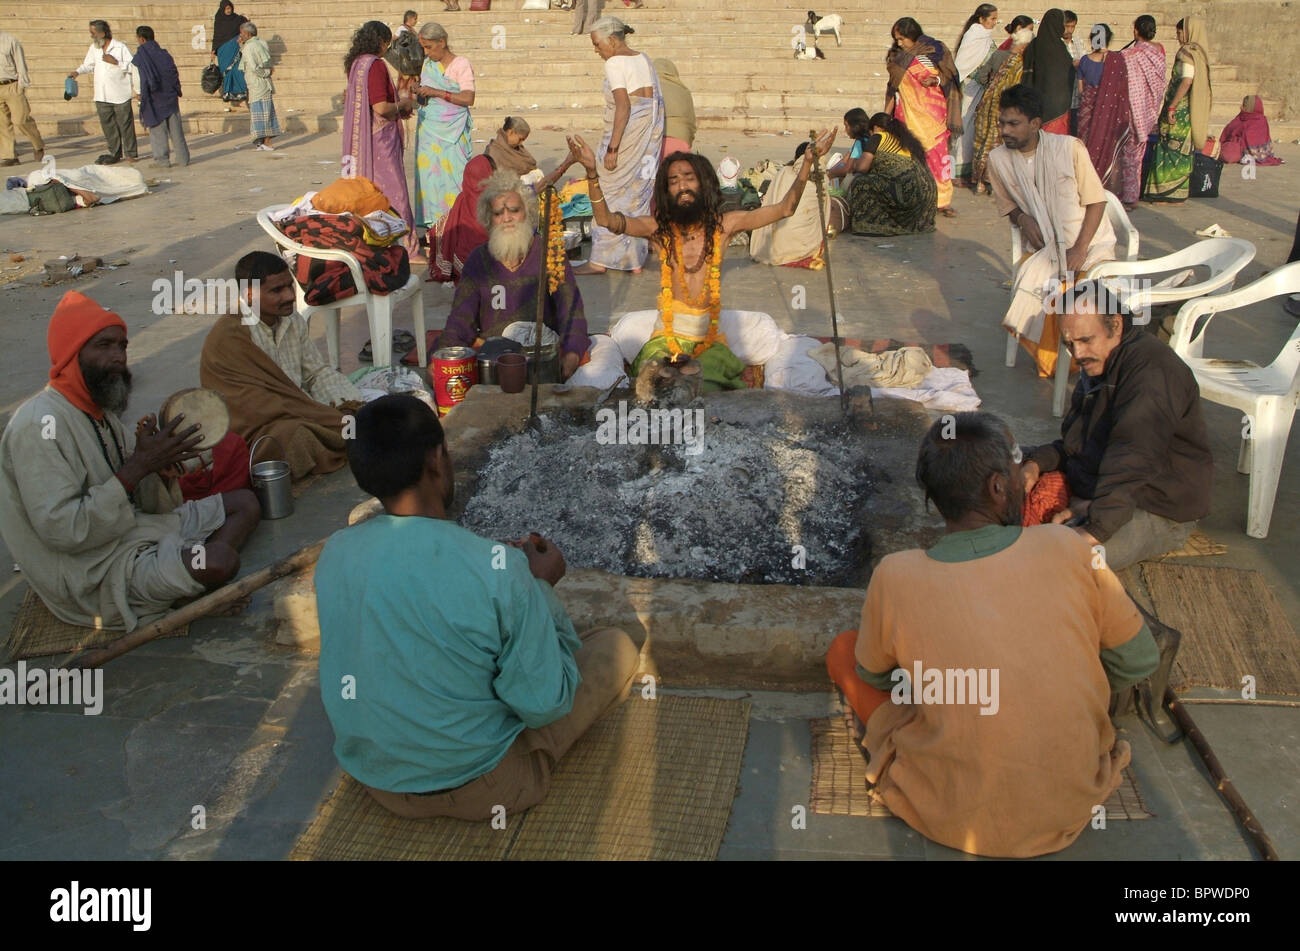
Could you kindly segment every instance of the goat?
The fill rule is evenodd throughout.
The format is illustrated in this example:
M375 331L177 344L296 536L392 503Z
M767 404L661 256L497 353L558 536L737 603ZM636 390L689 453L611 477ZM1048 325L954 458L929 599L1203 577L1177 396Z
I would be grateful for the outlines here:
M804 60L825 59L825 54L817 46L815 41L810 49L804 41L797 41L795 45L794 58Z
M840 31L843 24L843 19L838 13L820 17L813 11L809 9L807 22L805 26L806 31L812 33L815 39L823 33L831 33L835 36L838 46L842 45Z

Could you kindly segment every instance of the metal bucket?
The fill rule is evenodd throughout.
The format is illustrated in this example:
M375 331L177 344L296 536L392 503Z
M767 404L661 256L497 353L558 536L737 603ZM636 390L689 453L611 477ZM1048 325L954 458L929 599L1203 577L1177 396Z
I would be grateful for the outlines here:
M540 347L540 361L541 373L537 383L542 384L552 384L560 382L560 370L559 345L558 341L554 343ZM534 348L530 345L524 345L523 350L527 362L528 374L527 380L531 383L534 375Z
M265 439L270 439L280 445L278 441L268 434L255 440L250 450L250 476L253 490L259 501L264 519L278 519L292 514L294 509L291 491L291 475L289 463L285 460L271 460L254 464L252 460L255 456L258 445Z

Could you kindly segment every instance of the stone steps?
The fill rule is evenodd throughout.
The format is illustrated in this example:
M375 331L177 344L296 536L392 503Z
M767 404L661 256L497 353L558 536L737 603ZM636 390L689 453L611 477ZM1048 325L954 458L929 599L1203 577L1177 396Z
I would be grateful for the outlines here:
M969 11L965 0L917 0L908 4L845 0L834 5L845 21L841 48L829 36L821 39L826 61L795 61L790 53L791 30L802 21L787 1L754 0L741 11L714 12L687 1L653 0L655 7L629 11L614 3L608 11L638 27L632 43L652 56L672 57L693 92L700 127L804 134L809 125L832 125L848 109L858 105L874 112L883 98L889 25L900 15L915 15L929 33L951 43ZM522 114L537 124L591 129L599 126L604 103L600 92L601 64L586 38L568 35L572 15L566 11L520 11L515 0L506 0L502 8L485 13L426 13L450 30L453 47L473 61L480 86L474 111L479 133L492 128L507 114ZM353 0L290 1L255 13L262 35L276 56L277 109L287 132L326 132L338 129L343 97L342 58L362 12ZM79 2L43 2L0 9L0 26L24 40L34 84L27 95L44 134L98 136L99 128L85 77L77 101L62 101L63 76L85 57L87 8ZM94 8L130 45L136 23L149 22L175 57L188 94L181 104L187 132L244 132L248 122L245 110L226 112L223 102L198 91L198 74L209 61L207 32L211 27L211 3L117 3L105 0ZM1255 84L1240 81L1233 64L1215 64L1214 124L1218 127L1236 115L1242 97L1257 92ZM1101 0L1084 11L1085 20L1112 22L1119 37L1127 34L1136 7L1127 0ZM1173 60L1172 24L1159 19L1159 34ZM1264 105L1270 117L1282 114L1285 103L1267 98ZM1291 127L1273 120L1277 139L1294 133ZM195 26L203 28L201 50L190 46Z

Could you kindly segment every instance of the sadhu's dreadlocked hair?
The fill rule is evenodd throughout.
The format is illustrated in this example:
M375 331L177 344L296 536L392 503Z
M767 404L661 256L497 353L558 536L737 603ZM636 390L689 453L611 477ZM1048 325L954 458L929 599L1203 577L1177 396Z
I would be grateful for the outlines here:
M656 238L665 250L671 254L673 241L673 220L669 210L671 201L668 189L669 169L677 162L687 162L693 170L699 184L698 202L703 209L701 222L705 230L705 260L712 254L715 235L721 225L721 188L717 175L709 161L699 154L679 151L670 154L661 162L656 177L654 192L655 218L657 226Z

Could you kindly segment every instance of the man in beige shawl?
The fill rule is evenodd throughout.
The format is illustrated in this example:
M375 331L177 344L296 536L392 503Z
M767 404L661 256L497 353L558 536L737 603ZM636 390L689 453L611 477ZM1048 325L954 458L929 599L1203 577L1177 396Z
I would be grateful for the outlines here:
M485 154L491 161L495 170L512 172L539 191L554 184L574 163L568 156L550 175L542 175L537 162L524 145L531 132L529 124L521 117L507 116L494 138L485 149Z
M1034 346L1040 373L1047 376L1054 372L1057 346L1055 325L1047 326L1044 299L1060 290L1063 282L1073 285L1081 273L1103 261L1113 260L1116 236L1105 215L1107 196L1083 143L1074 137L1041 132L1042 104L1038 92L1021 83L1001 94L999 124L1004 143L988 155L988 172L998 212L1019 228L1025 245L1032 253L1017 265L1011 302L1002 325Z
M691 152L696 131L696 119L692 95L680 78L674 62L665 58L654 59L653 64L660 80L660 90L664 104L665 122L663 156L677 151Z
M775 266L796 265L816 270L823 269L821 220L816 189L808 189L803 192L792 216L753 230L750 236L749 248L751 259L756 262ZM796 162L779 168L769 184L762 205L767 206L781 203L797 179L800 171L798 160L803 156L801 151L796 156ZM830 202L837 201L833 196L827 196ZM827 215L832 214L828 206Z
M345 464L344 413L362 405L362 392L335 368L327 364L309 335L306 320L294 312L294 285L287 265L276 255L258 250L242 257L235 267L246 315L220 317L205 340L200 363L201 384L222 394L229 409L231 427L252 446L263 435L273 436L260 447L259 458L278 458L281 451L286 455L293 479L337 470Z

